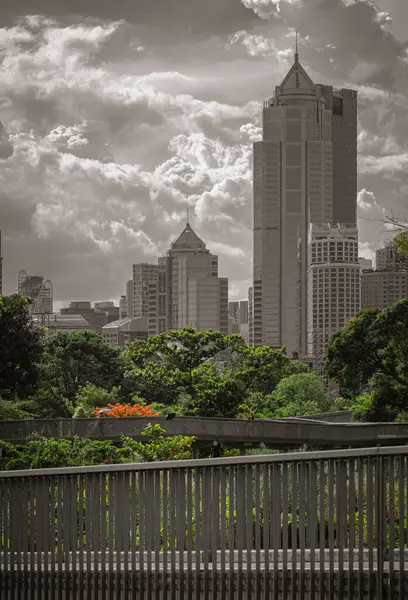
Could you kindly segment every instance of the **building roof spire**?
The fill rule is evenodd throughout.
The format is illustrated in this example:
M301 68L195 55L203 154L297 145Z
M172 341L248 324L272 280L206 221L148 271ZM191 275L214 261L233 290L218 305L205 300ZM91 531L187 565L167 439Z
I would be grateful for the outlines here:
M295 51L295 63L297 63L299 62L298 45L298 31L296 28L295 36L296 34Z
M190 225L189 220L189 207L187 207L186 212L186 227Z

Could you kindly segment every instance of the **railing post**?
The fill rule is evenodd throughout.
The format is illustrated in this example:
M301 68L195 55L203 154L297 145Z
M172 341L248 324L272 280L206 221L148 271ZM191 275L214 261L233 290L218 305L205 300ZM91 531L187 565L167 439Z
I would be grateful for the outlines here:
M385 531L384 522L385 518L384 503L384 458L380 455L378 447L376 477L376 511L377 533L377 600L383 600L383 587L384 549L384 535Z

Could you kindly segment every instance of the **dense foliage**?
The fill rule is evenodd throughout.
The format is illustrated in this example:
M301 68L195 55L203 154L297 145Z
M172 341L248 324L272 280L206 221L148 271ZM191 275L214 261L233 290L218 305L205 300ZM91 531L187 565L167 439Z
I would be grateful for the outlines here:
M165 430L158 425L149 425L141 432L145 439L141 441L136 441L128 437L122 437L120 445L115 445L111 440L98 441L77 437L72 440L40 437L30 440L26 445L16 446L0 440L0 470L10 470L52 468L105 464L131 463L183 459L188 459L192 457L192 447L195 437L178 435L170 437L165 437Z
M398 419L408 410L408 300L403 300L384 310L365 310L349 321L343 329L333 335L327 349L326 367L329 376L337 381L342 395L349 398L359 419L373 421L392 421Z

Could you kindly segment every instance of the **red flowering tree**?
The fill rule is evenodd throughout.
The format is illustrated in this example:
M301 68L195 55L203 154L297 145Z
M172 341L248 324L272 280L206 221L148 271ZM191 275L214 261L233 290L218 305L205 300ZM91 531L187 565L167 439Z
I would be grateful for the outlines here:
M106 407L102 408L97 407L92 413L95 418L106 417L120 418L123 417L153 417L160 416L159 412L153 410L152 405L145 406L141 404L136 403L132 405L116 403L117 404L108 404Z

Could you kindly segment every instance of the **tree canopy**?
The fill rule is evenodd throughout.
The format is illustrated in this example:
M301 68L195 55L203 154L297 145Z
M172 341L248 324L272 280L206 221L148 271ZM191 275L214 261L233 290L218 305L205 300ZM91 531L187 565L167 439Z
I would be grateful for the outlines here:
M34 327L28 311L29 301L18 295L4 296L0 295L0 396L7 398L24 398L38 386L38 372L37 365L42 352L41 339L41 332Z
M345 328L333 335L327 349L326 367L328 375L338 382L341 393L355 399L355 405L361 419L376 421L394 420L402 412L408 410L408 299L396 303L392 307L381 310L365 310L349 321Z

